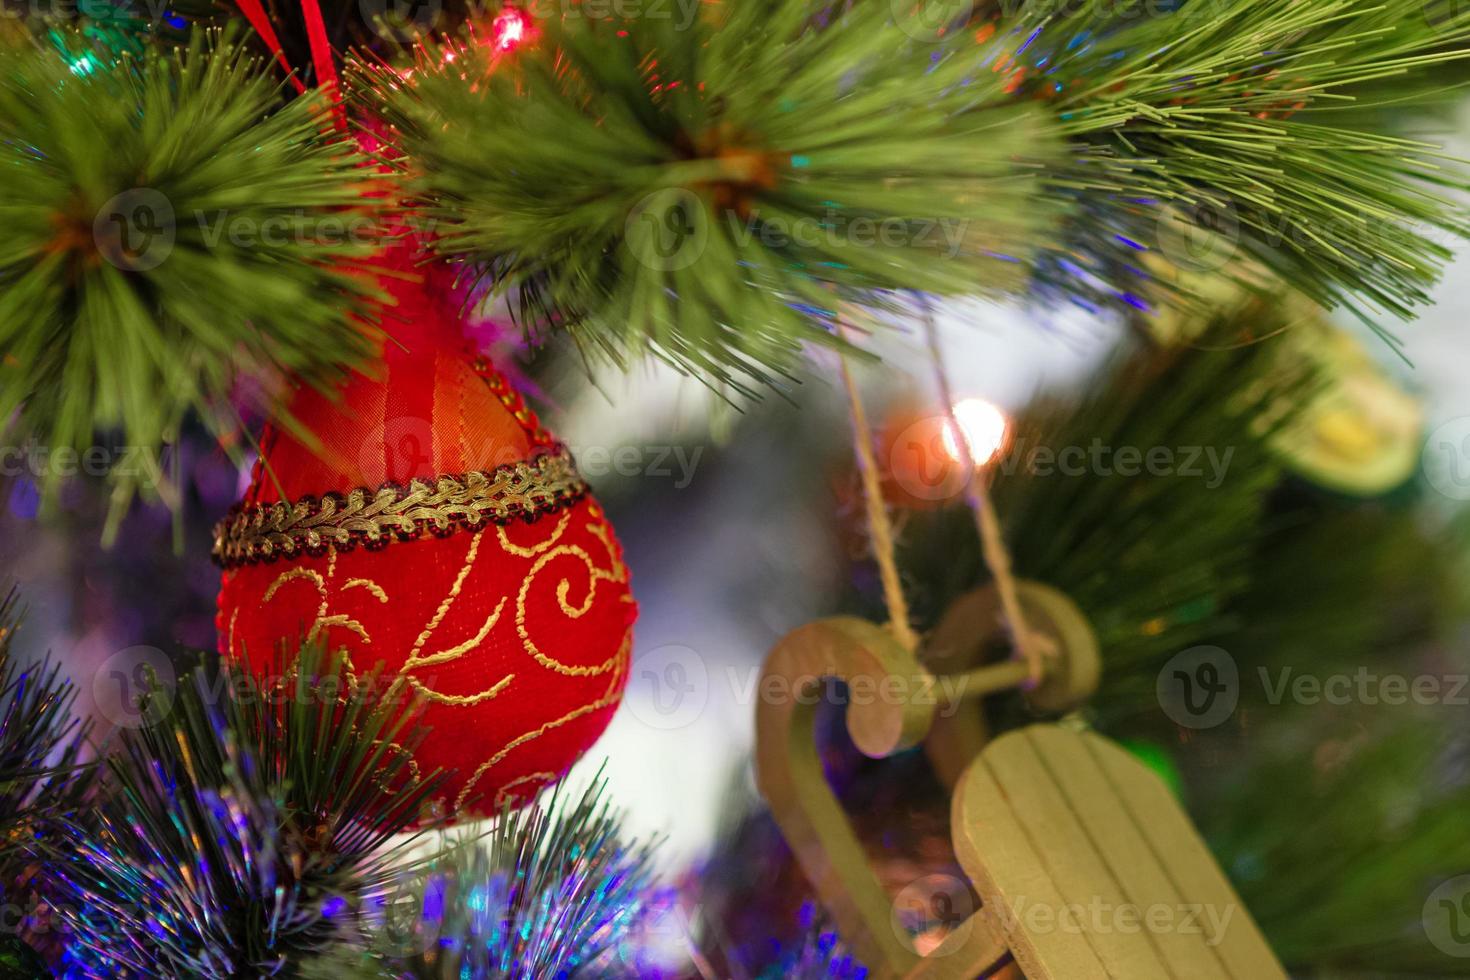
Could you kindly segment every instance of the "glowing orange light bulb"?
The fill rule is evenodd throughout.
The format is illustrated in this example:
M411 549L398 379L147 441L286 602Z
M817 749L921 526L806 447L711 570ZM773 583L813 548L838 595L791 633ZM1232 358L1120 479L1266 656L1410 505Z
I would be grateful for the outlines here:
M956 461L963 462L963 455L958 437L962 433L973 463L978 466L986 464L995 458L1004 446L1008 435L1009 421L1003 412L991 402L977 398L967 398L954 405L954 421L958 423L959 433L955 432L955 424L947 420L942 431L942 442L945 452Z

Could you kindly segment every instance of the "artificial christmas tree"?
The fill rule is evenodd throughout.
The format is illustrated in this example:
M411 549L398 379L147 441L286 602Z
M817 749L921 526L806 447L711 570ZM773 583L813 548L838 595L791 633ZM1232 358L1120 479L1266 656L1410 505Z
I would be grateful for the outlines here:
M890 810L912 815L916 852L943 861L988 924L1024 879L1092 889L1092 873L1061 883L1056 866L1094 871L1164 827L1179 846L1131 866L1162 880L1182 871L1215 898L1239 890L1275 953L1245 925L1221 944L1262 969L1379 968L1407 948L1416 970L1454 972L1453 937L1412 899L1454 893L1458 769L1435 761L1440 738L1394 735L1379 755L1326 739L1249 688L1212 728L1181 723L1159 696L1161 670L1193 644L1239 635L1241 671L1311 654L1326 635L1358 661L1423 639L1454 576L1376 495L1404 477L1418 414L1314 401L1313 379L1358 377L1322 333L1300 332L1306 355L1278 359L1262 342L1297 320L1269 294L1283 283L1319 306L1409 318L1452 254L1438 236L1463 233L1464 171L1429 144L1386 131L1381 107L1426 97L1440 83L1421 71L1463 57L1470 17L1453 3L1272 0L1121 8L967 5L937 25L886 4L740 0L702 7L691 20L434 7L429 17L357 19L357 4L188 3L162 18L7 23L0 62L0 209L18 229L0 259L0 413L8 432L75 449L110 430L150 452L183 446L199 422L239 459L259 443L244 501L219 523L218 664L183 674L172 708L97 749L106 779L79 771L60 678L0 686L5 718L36 719L35 736L0 731L5 745L60 751L68 763L40 779L32 758L12 778L24 811L0 853L10 893L64 896L50 934L20 937L70 976L222 976L347 971L399 976L633 973L648 857L584 807L549 825L533 810L499 813L500 847L447 853L420 866L396 837L519 804L562 773L606 725L630 672L632 604L621 548L568 453L464 336L471 309L507 298L533 341L627 361L648 351L738 399L772 390L794 398L810 346L841 354L877 576L843 600L863 613L792 661L802 696L823 690L824 655L862 633L863 679L879 683L950 641L965 662L949 671L993 696L957 700L939 751L857 763L800 733L801 778L761 777L822 898L864 876ZM931 322L926 331L941 392L930 431L973 512L882 490L913 481L874 452L853 373L876 332L928 319L934 295L1076 305L1100 317L1128 316L1147 345L1164 307L1192 324L1086 391L1033 404L1022 427L1073 448L1093 441L1231 453L1212 486L1175 473L1089 472L1066 484L1014 462L1036 443L1013 439L991 458L966 438ZM1191 811L1215 857L1179 829L1196 785L1254 760L1276 735L1308 744L1320 780L1359 760L1370 800L1394 790L1393 770L1432 773L1446 791L1414 805L1423 840L1394 848L1390 805L1362 869L1319 859L1295 929L1270 897L1300 818L1322 846L1360 839L1341 809L1279 814L1253 833L1238 786ZM836 902L831 930L815 913L689 951L682 973L858 972L945 969L930 954L966 947L966 970L1056 972L1051 937L854 915ZM1059 821L1062 807L1002 802L1107 795L1114 848L1080 847L1083 834L1042 834L1030 856L986 851L985 821ZM831 805L841 795L881 803L822 866L787 809L793 795ZM1105 967L1139 977L1188 972L1198 948L1129 960L1144 945L1106 938ZM779 894L726 895L721 930L799 902L802 885L787 867ZM925 713L903 698L898 721L854 732L872 756L917 742ZM1095 636L1099 667L1059 701L1045 698L1081 635ZM1370 500L1359 512L1295 503L1315 483L1345 486ZM1081 770L1049 778L1081 745L1115 779L1109 796ZM444 953L388 912L396 896L419 919L443 924ZM905 893L892 866L864 897L870 913ZM1178 801L1104 738L1125 746L1185 795ZM1227 329L1239 287L1263 321ZM113 536L137 485L115 473ZM152 489L185 522L188 496L161 480ZM792 458L824 460L838 428ZM61 479L27 489L64 508ZM1232 283L1191 286L1181 267ZM904 807L882 781L903 770ZM1146 785L1149 806L1118 822ZM1333 931L1373 938L1346 950Z

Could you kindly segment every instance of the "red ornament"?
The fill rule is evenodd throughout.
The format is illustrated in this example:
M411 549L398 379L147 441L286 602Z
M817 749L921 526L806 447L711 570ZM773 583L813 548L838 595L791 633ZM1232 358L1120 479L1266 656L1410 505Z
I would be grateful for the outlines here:
M321 442L312 448L279 429L271 429L246 497L216 529L216 557L224 567L217 618L221 654L247 660L258 674L272 669L279 645L314 634L347 651L356 672L379 663L426 699L425 723L433 729L416 756L420 771L454 770L445 803L459 815L484 812L558 779L606 728L626 683L635 608L619 543L566 453L500 375L470 350L444 273L413 268L406 260L384 283L394 301L381 318L388 338L373 376L356 375L332 397L304 387L295 394L289 413Z

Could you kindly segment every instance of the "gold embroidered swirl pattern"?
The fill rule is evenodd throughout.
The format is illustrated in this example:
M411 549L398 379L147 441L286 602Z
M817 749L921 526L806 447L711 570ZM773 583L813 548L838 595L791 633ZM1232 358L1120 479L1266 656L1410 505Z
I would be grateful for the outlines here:
M343 552L360 544L371 547L393 540L409 540L428 534L444 535L553 512L583 497L588 489L565 446L558 447L531 460L502 466L490 472L473 472L458 476L441 476L432 482L412 480L406 488L390 484L373 491L363 487L349 493L238 508L216 525L213 558L225 568L302 554L319 555L331 547Z

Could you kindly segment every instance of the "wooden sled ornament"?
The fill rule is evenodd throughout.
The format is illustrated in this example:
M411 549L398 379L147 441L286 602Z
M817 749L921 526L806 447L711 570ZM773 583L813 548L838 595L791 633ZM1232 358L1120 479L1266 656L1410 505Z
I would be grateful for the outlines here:
M1284 980L1286 975L1239 898L1167 786L1135 757L1103 737L1040 723L1006 734L989 745L963 775L951 805L956 853L980 895L984 915L1002 935L1014 961L1029 980Z
M1082 612L1064 593L1038 582L1017 581L1017 599L1042 650L1044 669L1042 682L1024 693L1029 706L1038 713L1059 715L1082 705L1095 691L1100 677L1101 661L1095 634ZM939 677L969 676L988 663L1013 673L1012 686L1022 687L1030 680L1025 665L1015 660L994 660L998 650L994 641L1002 636L1002 603L994 586L983 586L960 596L951 604L917 654L924 667ZM937 713L925 749L931 764L944 785L953 789L965 769L990 740L979 698L970 698L955 710Z
M763 669L757 713L756 780L779 826L844 939L877 979L966 980L1020 967L1031 980L1284 980L1285 974L1176 801L1151 771L1103 738L1037 724L985 744L978 711L938 712L935 675L885 629L862 619L841 616L799 627L776 644ZM823 771L814 741L815 691L829 677L849 685L846 724L856 747L876 759L924 743L937 768L953 765L952 823L956 854L980 897L982 906L925 957L915 951ZM1035 708L1061 710L1081 703L1094 689L1098 675L1096 644L1081 615L1065 596L1033 583L1020 583L1034 626L1052 640L1044 678L1026 694ZM964 701L1027 684L1030 675L1014 660L974 666L979 643L939 668L959 675ZM991 637L1001 627L982 595L961 600L936 636Z

